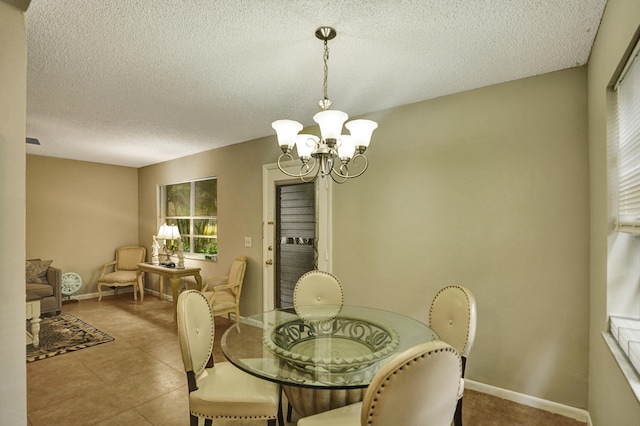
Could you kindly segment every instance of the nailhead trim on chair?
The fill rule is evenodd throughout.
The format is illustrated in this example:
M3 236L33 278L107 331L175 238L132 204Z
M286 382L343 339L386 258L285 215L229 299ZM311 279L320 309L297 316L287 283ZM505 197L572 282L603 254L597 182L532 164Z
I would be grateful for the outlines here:
M381 395L384 390L386 382L390 381L393 376L402 371L406 368L411 367L413 363L430 355L441 352L453 352L457 354L457 351L451 347L447 347L433 350L422 354L406 362L406 363L395 370L388 376L386 377L384 382L380 386L376 393L376 395L373 399L373 402L369 410L367 418L367 424L372 424L374 412L379 395ZM460 375L461 373L461 367L460 369Z
M190 411L191 414L200 418L215 419L219 419L238 420L242 419L251 420L267 420L276 419L276 416L211 416L200 413L194 411Z
M209 359L213 359L213 349L215 340L213 337L210 342L208 350L209 356L204 362L204 365L198 366L197 369L194 365L194 370L199 372L198 375L202 373L206 369ZM213 318L212 309L208 302L206 298L203 294L196 290L187 290L189 291L196 295L196 294L203 298L208 303L206 303L209 309L211 316L212 325L214 332L214 337L215 337L215 323Z
M467 294L462 287L455 285L451 285L445 287L438 291L438 292L434 298L432 303L430 307L429 316L429 324L432 320L433 302L435 302L440 294L441 293L448 289L453 288L459 289L464 295L467 300L467 307L470 313L471 309L471 303ZM467 323L466 334L465 344L461 352L461 356L464 356L463 353L467 352L468 347L469 343L469 323Z
M299 281L301 280L308 275L316 275L320 274L323 275L327 275L335 279L339 286L342 287L342 286L338 278L330 272L318 270L313 270L305 273L297 280ZM295 287L294 290L294 295L293 293L294 298L293 303L295 307L297 305L296 300L296 296ZM345 293L341 292L341 306L344 302L344 294Z

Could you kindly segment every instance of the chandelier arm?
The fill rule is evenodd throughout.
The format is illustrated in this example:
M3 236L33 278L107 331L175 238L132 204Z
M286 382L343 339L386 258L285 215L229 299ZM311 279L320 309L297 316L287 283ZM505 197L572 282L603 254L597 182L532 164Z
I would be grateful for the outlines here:
M314 174L312 174L317 165L317 163L314 158L311 167L308 162L304 163L300 166L300 173L296 174L288 171L284 168L282 164L282 159L285 157L289 157L290 161L294 161L293 155L284 153L279 156L277 161L277 165L281 172L288 176L298 178L304 180L304 177L311 175L315 178L318 173L318 171ZM302 169L306 169L305 173Z
M335 168L332 171L332 175L336 174L335 175L345 179L350 179L355 178L360 176L367 170L368 166L368 161L367 157L361 154L355 154L351 161L355 166L355 163L361 160L364 161L364 164L359 172L353 175L349 174L349 170L346 163L342 163L337 171Z

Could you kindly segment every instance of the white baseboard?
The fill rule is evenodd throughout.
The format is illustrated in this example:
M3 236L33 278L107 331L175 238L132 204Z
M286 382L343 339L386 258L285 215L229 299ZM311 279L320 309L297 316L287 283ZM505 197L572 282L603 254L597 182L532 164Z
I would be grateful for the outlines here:
M73 299L81 300L97 298L99 297L98 291L93 293L88 293L76 295L72 295ZM118 290L119 293L133 293L133 287L123 287ZM103 297L116 294L114 288L109 290L102 290ZM160 292L150 289L145 289L145 295L150 294L158 297ZM171 301L173 300L171 294L166 294L166 291L164 294L164 299Z
M592 424L589 414L586 410L580 409L551 401L493 386L473 381L465 378L465 388L475 391L487 394L518 403L538 409L539 409L587 423L588 425Z

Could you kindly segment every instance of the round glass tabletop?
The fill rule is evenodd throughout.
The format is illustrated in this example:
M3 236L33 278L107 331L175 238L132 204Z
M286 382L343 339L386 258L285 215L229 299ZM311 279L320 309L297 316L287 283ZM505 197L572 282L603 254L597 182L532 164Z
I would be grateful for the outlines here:
M234 325L225 332L221 340L222 349L227 359L243 371L261 378L286 385L325 389L365 388L377 370L395 354L425 341L437 340L438 336L427 325L409 317L396 313L372 308L352 306L330 306L324 305L275 310L247 317L242 321L239 333Z

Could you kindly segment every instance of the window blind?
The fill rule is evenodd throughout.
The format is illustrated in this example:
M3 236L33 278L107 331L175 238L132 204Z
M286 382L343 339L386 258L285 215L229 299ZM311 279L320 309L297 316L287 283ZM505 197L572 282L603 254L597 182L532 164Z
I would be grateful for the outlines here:
M620 232L640 233L640 66L638 59L638 45L634 51L619 80L615 87L616 93L615 118L617 130L618 146L617 164L618 168L618 210L617 227Z

